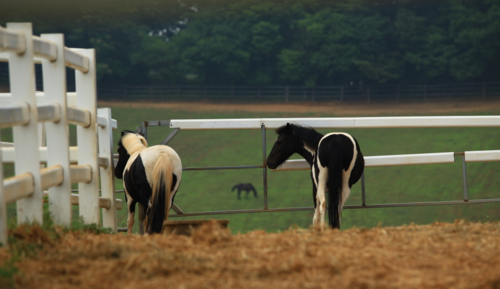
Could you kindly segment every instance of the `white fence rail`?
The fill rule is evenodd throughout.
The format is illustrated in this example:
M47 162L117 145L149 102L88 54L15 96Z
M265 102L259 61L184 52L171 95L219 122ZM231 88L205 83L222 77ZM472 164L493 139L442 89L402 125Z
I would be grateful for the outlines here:
M350 128L411 128L448 127L500 127L500 116L424 116L422 117L362 117L330 118L284 118L224 119L182 120L159 120L143 122L142 129L147 137L147 128L151 126L167 126L173 129L162 143L166 144L182 130L205 130L258 129L262 131L262 144L263 158L261 164L237 166L233 165L218 167L184 167L185 171L239 169L263 169L264 204L262 209L196 212L184 212L176 206L176 214L171 217L181 217L207 215L295 211L313 210L313 207L273 208L268 208L266 154L266 130L277 128L289 122L315 128L328 128L334 130ZM463 179L463 200L458 200L431 202L400 203L386 204L366 204L366 197L364 174L361 180L362 198L360 205L345 206L345 209L355 209L441 205L489 203L500 202L500 196L495 198L470 200L468 196L466 162L495 161L500 161L500 149L492 151L477 151L432 153L399 155L369 156L365 157L365 163L366 167L400 166L455 163L455 157L462 157ZM310 170L309 164L303 159L289 160L274 171Z
M43 222L43 207L44 197L48 197L50 213L56 224L67 226L72 223L72 205L79 204L79 214L86 223L101 224L101 207L103 226L117 231L116 209L122 209L121 200L116 199L114 186L112 129L117 127L116 121L112 119L110 108L96 109L96 86L95 53L93 49L74 49L65 47L63 34L44 34L40 37L32 36L32 28L30 23L7 23L7 29L0 27L0 50L5 50L0 55L0 59L9 61L10 87L11 93L0 93L0 128L12 127L14 142L13 146L6 146L2 143L0 153L0 224L0 242L5 245L7 241L7 218L6 207L9 202L17 201L17 222ZM34 66L36 62L42 65L44 92L35 92L35 81ZM76 92L66 92L66 66L75 69ZM78 147L69 147L68 124L77 124L77 139ZM4 180L2 169L4 163L15 163L15 176ZM71 183L79 183L79 194L71 194ZM47 168L39 169L42 163L46 164Z

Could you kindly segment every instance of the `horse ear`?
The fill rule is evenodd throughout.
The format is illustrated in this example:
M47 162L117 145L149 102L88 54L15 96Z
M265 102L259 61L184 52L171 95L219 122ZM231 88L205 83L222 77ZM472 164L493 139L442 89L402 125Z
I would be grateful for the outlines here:
M292 131L292 127L290 123L287 123L285 131L288 133L291 133Z

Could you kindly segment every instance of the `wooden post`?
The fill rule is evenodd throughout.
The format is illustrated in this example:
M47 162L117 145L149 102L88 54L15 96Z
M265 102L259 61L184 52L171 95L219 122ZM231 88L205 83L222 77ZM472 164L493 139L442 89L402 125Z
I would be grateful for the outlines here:
M33 222L43 223L43 193L41 185L40 164L38 148L38 118L37 109L30 109L30 121L27 125L17 126L13 126L13 135L16 153L15 156L15 174L19 175L27 172L33 175L34 183L34 193L29 197L21 199L17 201L17 215L18 223ZM32 108L36 108L34 60L32 34L32 27L31 23L8 23L7 28L24 32L26 39L26 49L23 54L9 53L9 66L10 86L12 97L16 102L25 102Z
M76 51L88 57L89 59L89 70L86 74L75 70L77 102L77 107L90 111L90 119L91 123L89 127L85 128L81 126L77 126L78 160L78 165L87 165L91 167L92 180L87 183L79 183L79 203L80 215L83 219L84 223L89 224L94 223L100 225L99 194L99 168L97 162L97 150L96 115L96 90L95 92L96 82L95 49L73 49Z
M110 199L110 207L107 209L102 209L103 227L112 229L113 232L117 232L117 217L116 202L113 157L113 135L111 121L111 108L102 108L97 110L97 115L106 118L106 126L97 128L98 132L99 150L99 156L104 157L108 159L108 167L100 167L101 191L101 196Z
M46 59L42 59L42 66L45 97L45 103L59 103L61 118L57 123L49 122L45 123L46 134L47 136L46 141L48 149L47 152L48 157L47 166L60 165L63 169L63 182L58 186L49 188L49 208L55 225L70 226L72 219L71 190L70 168L69 149L69 137L67 117L66 77L66 73L64 53L64 36L61 34L42 34L41 37L56 43L58 54L57 60L52 62Z

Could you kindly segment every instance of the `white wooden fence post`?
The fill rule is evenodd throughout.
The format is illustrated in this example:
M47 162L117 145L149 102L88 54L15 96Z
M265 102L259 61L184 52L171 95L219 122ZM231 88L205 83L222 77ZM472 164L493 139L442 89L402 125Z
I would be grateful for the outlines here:
M69 138L67 116L66 77L66 73L64 53L64 34L42 34L41 37L56 43L58 55L56 60L52 62L46 59L42 59L43 83L45 95L44 103L57 103L60 108L60 113L61 119L57 123L49 122L45 123L46 137L47 152L48 156L47 163L48 167L59 164L63 167L63 183L58 186L49 188L49 209L55 224L59 225L68 226L71 224L72 216L71 193L70 165L69 154Z
M105 127L98 127L99 151L100 156L108 159L108 164L106 168L100 166L101 192L101 196L110 199L110 207L107 209L102 209L103 223L103 227L107 228L111 228L113 232L117 232L117 219L116 202L115 189L114 170L113 147L113 141L112 136L113 129L112 127L111 108L102 108L97 110L97 115L106 119L106 123Z
M34 193L30 196L17 201L17 215L18 223L29 222L37 222L42 225L43 219L43 192L41 187L40 166L38 147L39 142L38 137L38 120L35 90L35 80L33 52L32 29L31 23L8 23L7 28L24 32L26 39L26 50L22 55L10 53L9 60L9 64L10 86L12 98L17 102L26 102L30 107L30 123L26 125L13 127L13 135L16 153L15 156L15 171L16 175L28 172L34 177Z
M93 223L100 225L99 194L99 179L97 159L98 155L97 150L96 117L96 84L95 49L72 49L75 51L88 57L89 59L89 70L86 74L79 71L75 71L77 102L77 107L83 109L90 111L90 126L86 128L79 126L77 127L78 161L78 165L89 165L92 169L92 180L88 183L79 183L79 203L80 215L83 219L84 223L88 224Z
M5 247L6 246L8 245L8 238L7 217L7 204L4 196L3 179L3 167L2 156L2 152L0 149L0 241L1 245ZM0 136L0 143L1 141L1 134Z

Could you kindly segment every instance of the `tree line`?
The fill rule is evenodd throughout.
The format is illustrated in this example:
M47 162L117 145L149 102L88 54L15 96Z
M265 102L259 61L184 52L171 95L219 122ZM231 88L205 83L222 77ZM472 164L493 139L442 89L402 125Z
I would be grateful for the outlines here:
M67 47L92 47L96 49L99 81L108 83L186 85L305 85L311 87L320 85L401 84L419 83L500 81L500 0L464 0L434 1L412 0L377 1L369 0L277 0L273 1L251 0L207 0L78 1L33 1L19 0L3 4L0 13L1 24L10 21L32 21L36 33L64 32Z

